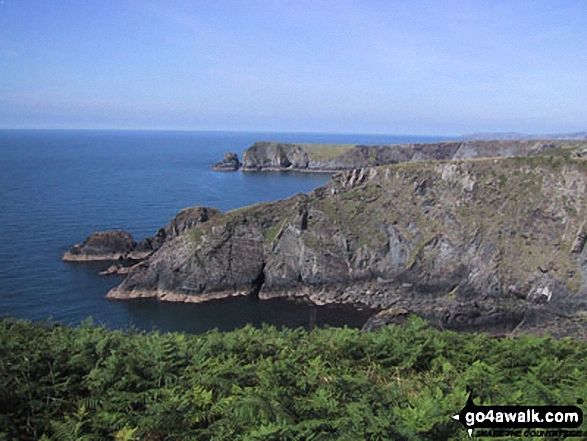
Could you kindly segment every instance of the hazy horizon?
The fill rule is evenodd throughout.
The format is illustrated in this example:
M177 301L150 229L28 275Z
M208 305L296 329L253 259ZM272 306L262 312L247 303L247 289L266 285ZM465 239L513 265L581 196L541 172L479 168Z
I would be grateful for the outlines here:
M583 19L587 14L587 3L580 1L431 1L397 2L340 0L319 2L225 1L114 1L83 3L67 0L43 5L24 0L4 0L0 6L0 129L157 130L319 133L403 134L450 137L479 132L515 132L527 134L573 133L587 129L587 54L583 43L587 38Z

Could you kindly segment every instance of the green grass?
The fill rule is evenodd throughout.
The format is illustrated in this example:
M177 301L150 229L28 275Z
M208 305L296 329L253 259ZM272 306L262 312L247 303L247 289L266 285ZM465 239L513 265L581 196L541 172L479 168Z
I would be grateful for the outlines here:
M429 232L419 241L411 251L405 266L408 269L412 267L416 261L416 260L421 252L436 236L436 234Z
M226 215L229 216L238 216L239 214L243 214L251 210L255 205L259 205L260 204L256 204L254 205L246 206L237 208L226 212Z
M299 144L308 154L312 161L323 161L334 158L341 155L356 146L352 144Z
M274 225L267 230L264 236L264 244L267 245L271 245L271 244L274 240L280 231L285 225L288 219L284 219L283 221Z
M199 243L201 240L203 236L203 231L202 233L201 229L194 228L187 231L186 234L189 239L190 240L194 242Z

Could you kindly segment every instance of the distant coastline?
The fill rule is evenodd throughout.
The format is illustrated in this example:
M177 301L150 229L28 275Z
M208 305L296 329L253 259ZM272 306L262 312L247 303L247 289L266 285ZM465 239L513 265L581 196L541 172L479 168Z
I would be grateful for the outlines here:
M583 156L587 145L586 140L572 139L535 140L531 139L521 140L495 139L490 141L480 140L469 140L379 145L345 144L317 144L270 142L264 141L256 142L244 151L241 162L236 152L226 153L223 160L211 166L212 170L225 172L239 170L245 172L270 171L289 171L327 173L408 162L417 162L466 159L490 157L526 157L547 154L573 154Z
M458 138L464 140L587 140L587 131L582 131L578 132L557 134L528 134L513 132L480 132L463 135Z

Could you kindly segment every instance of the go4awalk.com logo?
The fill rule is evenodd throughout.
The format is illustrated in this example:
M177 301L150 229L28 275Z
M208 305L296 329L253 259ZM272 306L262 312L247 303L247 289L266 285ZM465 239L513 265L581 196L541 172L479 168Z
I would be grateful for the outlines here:
M578 407L573 405L563 406L478 406L474 404L471 389L466 404L460 412L452 417L463 425L467 430L469 437L475 432L476 437L538 437L542 436L547 437L567 438L569 437L584 436L584 432L578 428L583 424L583 411ZM578 404L582 404L583 400L578 400Z

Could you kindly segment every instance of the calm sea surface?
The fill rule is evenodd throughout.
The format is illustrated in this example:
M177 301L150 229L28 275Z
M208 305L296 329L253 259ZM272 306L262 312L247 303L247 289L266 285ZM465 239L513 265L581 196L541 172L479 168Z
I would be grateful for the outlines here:
M230 330L249 323L259 325L264 322L288 326L306 326L313 309L318 324L361 326L366 318L365 314L344 308L326 307L317 308L285 301L260 302L247 299L234 299L197 305L159 303L154 301L110 301L105 298L107 291L122 281L120 277L99 276L97 272L109 265L64 263L59 259L67 249L95 231L120 228L131 232L137 240L153 234L183 208L196 205L214 206L224 211L264 201L277 200L324 185L330 178L328 174L212 172L208 166L220 160L227 151L241 153L255 141L385 144L392 143L436 141L442 139L410 136L212 132L111 131L0 131L0 314L37 321L46 319L74 325L88 318L112 328L128 328L174 330L198 333L213 329Z

